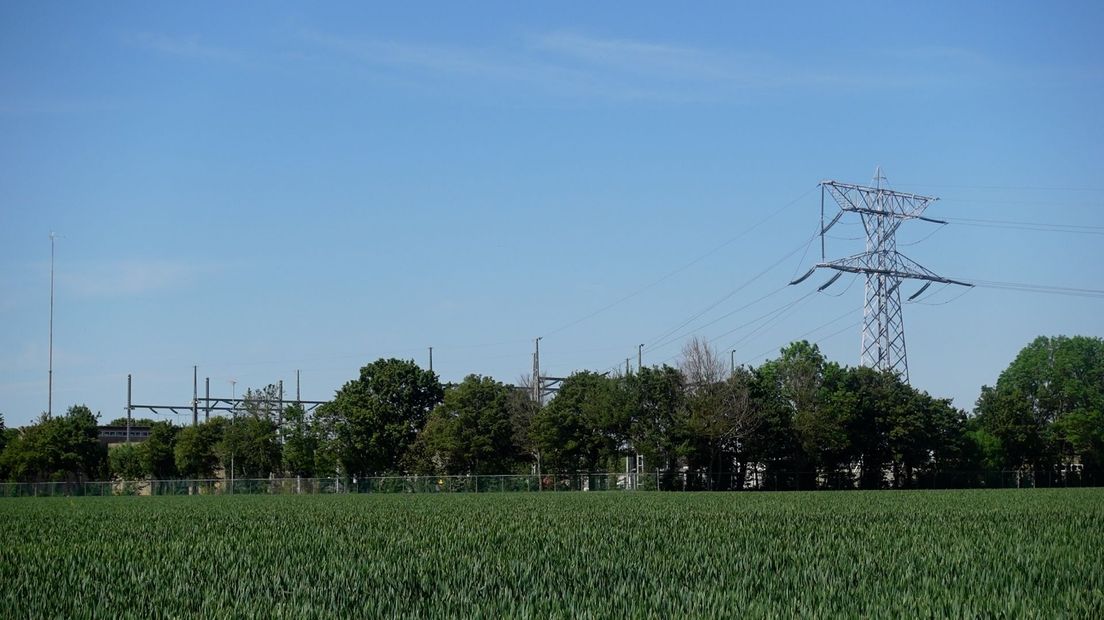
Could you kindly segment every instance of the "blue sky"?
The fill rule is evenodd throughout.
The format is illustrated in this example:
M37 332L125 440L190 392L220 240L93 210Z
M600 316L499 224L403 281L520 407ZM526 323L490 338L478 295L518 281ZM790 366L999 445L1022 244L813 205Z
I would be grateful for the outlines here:
M532 339L542 335L542 366L552 374L622 365L645 342L645 363L675 362L683 339L659 337L721 300L672 336L698 334L741 363L759 363L793 338L808 337L838 362L857 364L863 285L847 276L766 323L752 321L813 291L826 276L778 290L820 257L816 245L803 254L819 222L819 181L868 182L879 164L892 187L941 197L927 213L934 217L1059 223L1090 227L1062 233L983 226L910 223L898 234L902 252L949 277L1101 289L1104 227L1104 9L1100 3L779 3L775 6L548 3L314 6L268 3L5 4L0 9L0 409L9 425L25 424L46 408L50 231L58 231L54 364L54 411L83 402L109 419L124 414L127 373L134 373L135 402L188 403L193 363L219 395L302 375L304 398L326 399L362 365L383 355L425 360L433 345L435 368L447 381L475 372L511 382L531 368ZM981 288L939 291L904 309L912 383L967 409L1024 345L1039 334L1104 335L1103 300ZM828 241L831 257L860 251L858 223L847 218Z

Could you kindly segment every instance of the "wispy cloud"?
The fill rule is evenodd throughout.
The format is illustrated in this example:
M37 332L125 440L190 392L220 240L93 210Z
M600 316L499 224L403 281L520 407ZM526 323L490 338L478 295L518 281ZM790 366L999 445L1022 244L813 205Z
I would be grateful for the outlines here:
M111 296L130 296L183 287L194 283L202 275L215 269L211 266L182 261L155 259L151 260L125 259L127 260L101 261L73 265L68 268L66 273L58 275L59 287L78 295L90 297Z
M776 62L767 55L724 53L689 47L646 42L628 39L600 38L564 31L558 31L530 38L530 44L535 49L586 65L634 75L677 80L736 81L764 86L778 83L776 76L772 75Z
M142 33L132 37L132 42L141 47L163 54L190 59L207 61L244 66L252 65L252 59L242 51L231 48L214 45L206 42L197 36L173 36L155 33Z
M997 65L983 55L969 49L934 45L889 51L882 57L895 59L890 63L835 64L824 58L797 60L755 50L712 49L674 43L592 35L567 29L516 37L507 43L489 46L445 45L315 31L299 31L296 41L300 49L280 52L281 62L272 66L286 66L289 59L299 66L325 65L327 70L355 67L373 79L438 89L444 87L454 94L464 91L505 95L533 93L563 97L614 100L647 100L679 103L741 100L782 90L905 89L930 86L969 75L1001 77ZM133 38L139 45L163 54L196 60L257 67L265 56L214 45L199 38L146 33Z
M305 42L377 70L392 68L421 72L424 79L458 78L533 88L556 95L627 99L643 99L674 102L735 100L784 88L862 87L908 87L916 81L899 75L880 75L872 71L835 71L830 68L798 65L765 53L718 50L621 38L601 38L567 30L521 37L516 45L495 49L441 46L314 32L301 34Z

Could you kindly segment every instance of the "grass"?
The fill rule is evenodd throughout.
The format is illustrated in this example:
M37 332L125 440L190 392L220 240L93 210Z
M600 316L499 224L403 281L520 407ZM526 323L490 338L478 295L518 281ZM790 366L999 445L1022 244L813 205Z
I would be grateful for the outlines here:
M928 616L1101 617L1104 612L1104 489L985 491L689 494L629 492L546 494L28 498L0 500L0 617L377 617L381 616L512 617L845 617Z

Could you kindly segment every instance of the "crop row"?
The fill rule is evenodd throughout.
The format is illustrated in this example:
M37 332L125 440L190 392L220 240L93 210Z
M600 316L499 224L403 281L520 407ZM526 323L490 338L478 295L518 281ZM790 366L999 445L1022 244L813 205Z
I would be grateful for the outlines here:
M1104 540L1104 491L1073 490L743 494L585 493L573 494L426 495L0 499L0 609L4 617L318 617L353 616L546 617L553 616L652 617L932 616L1099 617L1104 609L1104 577L1099 569Z

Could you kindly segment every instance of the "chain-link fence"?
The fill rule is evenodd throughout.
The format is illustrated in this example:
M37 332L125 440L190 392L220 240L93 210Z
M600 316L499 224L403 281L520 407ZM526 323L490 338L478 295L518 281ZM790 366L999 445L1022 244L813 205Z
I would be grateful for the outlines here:
M1034 488L1098 486L1101 480L1079 471L983 471L931 472L896 481L886 476L872 480L852 474L760 470L742 473L652 472L522 475L385 476L361 478L321 477L312 478L216 479L63 482L0 483L0 497L151 495L279 495L357 493L496 493L517 492L615 491L777 491L879 489Z

